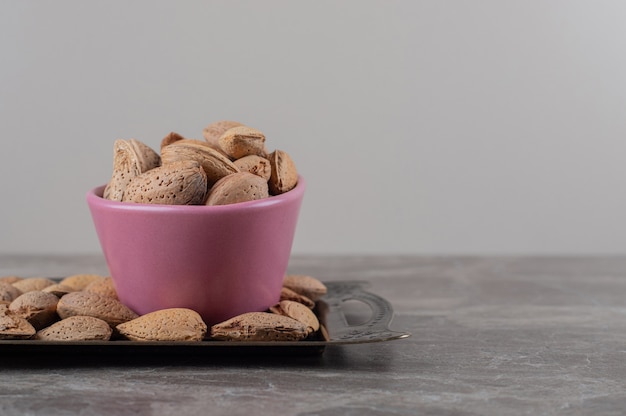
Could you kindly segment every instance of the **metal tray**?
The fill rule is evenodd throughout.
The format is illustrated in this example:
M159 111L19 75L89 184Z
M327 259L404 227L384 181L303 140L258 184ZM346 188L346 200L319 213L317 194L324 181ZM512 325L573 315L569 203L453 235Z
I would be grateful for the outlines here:
M77 357L101 357L107 355L123 356L168 355L190 356L224 354L285 354L322 353L327 346L357 344L389 341L409 337L410 333L390 330L389 326L393 317L393 310L391 304L383 298L366 290L367 282L357 281L325 282L329 293L316 303L315 311L322 325L326 328L327 339L318 334L316 338L297 341L235 342L206 340L201 342L142 342L123 340L99 341L60 342L29 340L0 340L0 353L32 356L43 353L48 357L70 356ZM365 323L349 326L344 302L353 300L362 302L371 308L371 314Z

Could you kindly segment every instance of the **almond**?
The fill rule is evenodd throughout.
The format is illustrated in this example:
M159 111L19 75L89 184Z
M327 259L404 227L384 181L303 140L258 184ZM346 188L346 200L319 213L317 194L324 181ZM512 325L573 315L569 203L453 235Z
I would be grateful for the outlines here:
M0 277L0 283L7 283L11 284L23 279L22 277L16 276L2 276L4 277Z
M208 186L211 186L220 179L230 174L239 172L237 166L228 158L216 150L205 144L196 143L187 141L179 141L167 147L162 150L162 159L164 165L184 160L190 160L198 162L202 167L206 175Z
M140 170L142 173L159 166L161 162L159 154L154 151L151 147L140 141L135 139L128 139L131 145L137 156L139 162Z
M179 134L174 132L171 132L163 138L160 145L161 153L163 149L163 148L178 141L185 140L185 138Z
M259 176L246 172L241 172L226 176L215 183L210 191L206 201L206 205L223 205L236 203L256 200L266 198L269 196L267 183Z
M103 280L105 276L94 274L77 274L75 275L67 276L58 283L69 287L73 289L73 291L80 291L85 289L91 283L96 281Z
M307 326L307 330L308 334L315 332L319 329L319 320L310 308L298 302L285 300L269 308L272 312L280 315L287 316L296 320Z
M42 290L46 287L56 284L56 282L50 279L42 277L31 277L13 283L13 286L19 289L23 293L31 291L38 291Z
M25 319L15 315L9 310L7 305L0 304L0 339L27 339L32 337L36 331L34 327Z
M104 320L113 328L121 323L129 321L138 317L138 315L116 299L85 291L67 293L59 301L57 305L57 313L63 319L73 316L77 316L81 315L90 316Z
M72 316L55 323L48 327L41 330L36 333L35 339L47 341L107 341L111 338L112 330L108 323L100 319L89 316Z
M170 308L149 313L127 322L116 326L116 328L120 334L133 341L201 341L207 333L207 327L198 313L190 309L182 308Z
M294 301L302 304L312 310L315 306L315 302L305 296L299 294L288 288L283 286L281 289L281 293L280 298L281 301L286 300Z
M59 298L53 294L41 291L31 291L21 295L11 302L8 309L17 316L24 318L36 329L41 329L51 324L57 320L56 308Z
M125 189L132 179L142 173L141 172L139 161L130 143L123 139L119 139L114 142L113 174L105 188L103 194L103 198L118 201L122 201Z
M305 275L292 275L294 274L285 276L282 286L288 288L301 295L305 296L314 301L316 301L327 293L327 287L319 280L311 276Z
M68 293L75 291L77 291L68 286L59 283L49 286L45 287L45 288L41 290L44 292L51 293L59 298Z
M220 137L218 141L220 148L229 156L235 159L238 159L248 155L255 155L264 156L268 153L265 148L265 136L260 130L245 126L238 126L226 130Z
M239 341L296 341L304 338L308 335L307 326L290 317L264 312L249 312L235 317L211 327L211 337L216 340Z
M271 175L269 181L269 190L272 195L278 195L287 192L292 189L297 185L298 175L295 164L287 152L276 150L269 155L269 158L271 166Z
M12 284L3 282L0 282L0 301L3 302L9 303L22 294L22 291L16 287Z
M203 135L206 141L213 146L218 146L219 139L225 131L231 128L236 127L244 125L236 121L226 120L220 120L212 123L203 129Z
M234 165L239 169L239 171L252 173L263 178L266 182L270 179L271 173L271 166L269 160L265 158L255 155L248 155L234 161Z
M206 175L198 162L186 160L172 163L152 169L136 177L129 183L124 194L123 201L147 204L186 205L196 205L204 203L207 190L207 182Z
M84 289L84 291L98 294L102 296L118 299L117 293L112 279L110 276L105 278L91 283Z

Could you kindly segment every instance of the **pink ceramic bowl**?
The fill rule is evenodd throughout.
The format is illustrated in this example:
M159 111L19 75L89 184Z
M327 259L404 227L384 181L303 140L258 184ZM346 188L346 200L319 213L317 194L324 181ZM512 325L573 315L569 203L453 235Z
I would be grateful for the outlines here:
M120 300L140 315L163 308L184 307L197 311L209 326L245 312L265 310L279 300L282 283L287 268L301 203L304 195L305 181L299 176L298 185L288 193L256 201L220 206L180 206L125 203L102 199L103 185L87 193L87 201L101 246Z

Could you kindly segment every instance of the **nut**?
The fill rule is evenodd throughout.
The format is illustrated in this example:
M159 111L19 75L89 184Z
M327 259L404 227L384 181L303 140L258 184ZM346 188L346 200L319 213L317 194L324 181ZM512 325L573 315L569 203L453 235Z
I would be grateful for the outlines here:
M257 200L269 197L267 182L262 178L248 172L241 172L229 175L217 181L210 191L206 201L206 205L223 205L236 203Z
M278 195L287 192L292 189L297 185L298 175L295 164L291 158L286 152L280 150L276 150L269 155L269 158L271 166L271 175L269 181L269 187L271 195Z
M242 126L243 124L236 121L226 120L220 120L222 121L213 122L203 129L203 135L206 141L210 144L214 146L219 146L218 142L223 133L227 130L234 127Z
M101 280L105 278L105 276L94 274L77 274L66 277L60 281L60 284L64 285L73 289L73 291L79 291L84 290L87 286L93 282Z
M211 186L220 179L230 174L239 172L238 167L225 156L216 150L210 147L206 144L197 143L186 141L180 141L162 149L162 159L165 166L178 161L187 160L192 160L198 162L202 167L206 175L208 186Z
M229 156L235 159L238 159L248 155L255 155L264 156L268 153L265 148L265 136L260 130L245 126L238 126L226 130L220 137L218 141L220 148Z
M10 303L15 299L22 294L22 291L10 283L0 282L0 302L6 303Z
M122 201L124 196L125 190L132 179L145 172L156 167L160 164L160 156L148 146L134 139L127 140L119 139L114 142L114 163L113 174L104 191L103 198L113 200Z
M14 314L9 310L7 305L0 304L0 339L27 339L32 337L36 331L34 327L25 319Z
M35 329L41 329L51 324L57 320L56 308L59 298L53 294L41 291L31 291L21 295L11 302L9 309L12 313L27 320Z
M198 205L203 203L206 197L207 187L207 181L205 172L197 162L186 160L172 163L152 169L134 178L128 185L124 194L123 202L131 202L147 204L188 205Z
M41 277L31 277L13 283L13 286L19 289L23 293L31 291L38 291L42 290L46 287L56 284L56 282L50 279Z
M101 319L108 323L113 328L122 323L129 321L138 317L138 315L116 299L85 291L72 292L65 295L60 299L57 305L57 313L63 319L73 316L85 315Z
M207 333L207 327L198 313L190 309L182 308L170 308L149 313L127 322L121 324L116 327L120 334L133 341L201 341Z
M294 301L302 304L312 310L315 306L315 302L305 296L299 294L288 288L283 286L281 289L281 293L280 298L281 301L286 300Z
M288 288L301 295L305 296L314 301L317 300L327 293L327 288L321 281L313 277L306 275L286 275L283 281L283 287Z
M226 321L217 324L211 327L211 338L218 340L237 341L295 341L303 339L308 335L307 326L290 317L264 312L249 312L232 318Z
M271 307L270 310L274 313L292 318L306 325L308 334L310 334L319 330L319 320L310 308L298 302L285 300Z
M119 300L117 294L113 281L111 277L105 277L107 278L90 283L84 290L84 291L98 294L102 296L114 298Z
M271 174L271 166L269 160L265 158L255 155L248 155L236 160L234 164L239 170L239 171L252 173L263 178L266 182L269 181Z
M55 323L50 326L39 331L35 334L35 339L49 341L108 341L112 334L112 330L108 323L100 319L88 316L72 316Z

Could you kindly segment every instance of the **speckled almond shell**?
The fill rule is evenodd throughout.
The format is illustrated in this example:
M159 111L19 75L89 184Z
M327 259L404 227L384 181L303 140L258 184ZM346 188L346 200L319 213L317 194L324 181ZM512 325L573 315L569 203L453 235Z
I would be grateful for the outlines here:
M317 300L327 293L327 287L319 280L311 276L305 275L297 275L293 274L291 275L286 275L283 281L283 286L292 290L297 293L307 297L314 301Z
M288 300L298 302L302 304L311 309L315 308L315 302L307 297L297 293L290 289L286 287L282 287L281 290L280 300Z
M91 316L105 321L113 328L121 323L129 321L138 317L138 315L116 299L89 292L81 291L65 294L59 301L57 305L57 313L63 319L73 316L81 316L79 315Z
M130 142L122 139L119 139L114 142L113 171L112 176L104 190L103 198L111 200L122 201L124 191L129 182L135 177L141 174L141 167L137 156Z
M124 194L123 202L130 202L146 204L185 205L198 205L204 203L207 191L207 182L206 175L198 162L186 160L171 163L155 168L136 177L129 183Z
M116 299L118 299L117 293L112 279L111 277L107 277L101 280L95 281L88 285L84 290L88 292L96 293L102 296L109 297Z
M180 141L167 147L162 150L162 155L163 165L167 165L182 160L192 160L198 162L202 167L206 174L208 186L211 186L221 178L230 174L239 172L239 170L233 162L221 153L211 147L207 144L197 143L186 141Z
M49 286L45 287L45 288L41 290L44 292L51 293L59 298L68 293L75 291L74 289L68 286L59 283Z
M298 173L295 164L287 152L276 150L268 156L271 166L271 175L268 182L271 195L278 195L289 191L296 186L298 178Z
M22 291L20 290L12 284L4 282L0 282L0 301L5 302L9 302L9 303L22 294Z
M262 178L256 175L246 172L242 172L229 175L219 180L211 189L206 201L206 205L225 205L262 199L269 197L267 182Z
M157 153L150 147L144 143L136 139L129 139L129 141L136 154L138 159L141 172L142 173L159 166L161 163L160 155Z
M111 337L113 331L107 322L97 318L88 316L72 316L57 322L37 332L35 336L36 340L57 341L108 341Z
M13 282L13 286L20 290L23 294L30 291L38 291L42 290L46 287L58 283L50 279L42 277L32 277L30 278L26 278L14 283Z
M210 124L203 129L203 136L207 142L213 146L219 146L219 139L225 131L231 128L240 126L244 125L241 123L236 121L226 120L219 120L221 121L214 122Z
M205 336L207 332L207 326L198 313L190 309L182 308L169 308L152 312L141 316L135 319L119 325L116 328L120 334L133 341L201 341Z
M4 277L0 277L0 283L7 283L11 284L23 279L22 277L16 276L2 276Z
M185 138L181 135L175 132L169 132L161 141L160 147L161 151L165 147L176 142L183 140L185 140Z
M96 281L103 280L105 276L94 274L76 274L63 278L60 282L60 284L67 286L73 289L73 291L78 291L83 290L90 284Z
M265 148L265 136L260 130L245 126L238 126L226 130L220 137L218 141L220 147L226 154L235 159L238 159L248 155L258 155L264 157L268 154Z
M271 165L268 159L255 155L248 155L234 161L234 165L242 172L248 172L254 174L263 178L266 182L269 181L271 174Z
M311 309L304 305L295 301L283 300L270 308L271 312L281 315L287 316L296 320L307 326L307 330L309 334L313 333L319 329L319 321L318 319Z
M211 327L211 338L218 340L235 341L297 341L304 338L308 335L307 326L292 318L285 316L272 313L262 312L249 312L235 317Z
M12 313L25 319L36 329L40 329L45 327L57 320L56 309L59 298L53 294L41 291L32 291L21 295L11 302L9 309Z
M34 327L25 319L15 315L9 310L7 305L0 304L0 339L29 339L34 335L36 331Z

